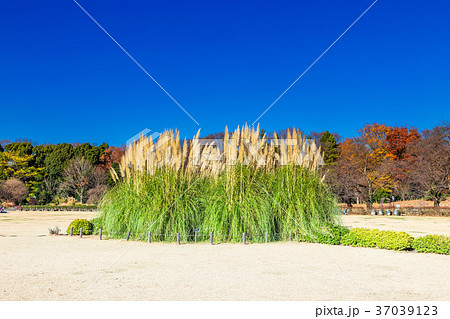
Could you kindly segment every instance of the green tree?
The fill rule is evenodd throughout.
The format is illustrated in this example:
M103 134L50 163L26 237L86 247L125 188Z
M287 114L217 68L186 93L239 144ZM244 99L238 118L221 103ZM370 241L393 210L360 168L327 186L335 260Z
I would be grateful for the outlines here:
M321 136L320 140L320 144L324 155L324 161L326 165L329 165L333 163L338 159L339 155L339 147L335 137L328 131L327 131Z
M75 147L74 152L75 157L82 157L89 161L90 163L94 165L98 165L100 162L100 158L105 152L107 148L108 150L108 144L104 143L99 146L92 146L92 145L88 143L84 143Z
M20 151L6 151L1 153L0 154L0 180L5 180L13 178L24 182L26 186L29 190L29 194L28 198L31 198L35 196L37 191L37 185L42 178L44 168L37 168L33 166L34 160L34 155L21 154Z
M38 145L33 148L33 152L35 156L34 158L36 167L45 167L45 158L49 156L56 149L55 145Z
M56 145L54 149L50 154L44 161L45 165L46 173L53 179L57 180L61 178L62 172L74 155L74 150L72 145L67 143L62 143Z
M5 151L10 152L15 152L19 154L20 155L32 155L33 151L33 145L29 142L12 142L14 143L10 143L5 146Z

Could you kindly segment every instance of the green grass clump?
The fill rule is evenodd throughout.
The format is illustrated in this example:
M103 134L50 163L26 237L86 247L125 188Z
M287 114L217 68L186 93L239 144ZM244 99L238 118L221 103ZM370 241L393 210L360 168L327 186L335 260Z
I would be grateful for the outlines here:
M412 248L417 251L420 252L433 253L450 255L450 237L445 236L441 235L427 235L427 236L415 238L412 244Z
M71 228L72 226L73 228L73 233L75 234L79 234L81 228L83 229L82 233L85 235L89 235L92 234L93 230L93 224L89 221L85 219L74 219L76 220L72 221L67 230L67 234L70 234Z
M208 233L213 232L215 240L227 242L241 241L243 231L250 242L263 242L267 233L270 241L287 239L290 232L296 238L319 231L328 225L339 223L339 218L336 212L336 199L317 174L300 166L286 166L275 169L263 169L250 165L234 165L216 175L199 175L166 169L156 170L154 174L140 174L120 182L107 193L100 204L100 220L106 235L122 238L127 231L134 233L137 240L146 238L148 230L152 232L154 240L167 241L174 241L177 231L181 234L184 241L193 240L194 229L199 228L199 240L210 238Z
M99 216L106 235L119 238L123 237L124 233L131 231L137 239L146 237L148 231L152 231L156 240L174 240L173 235L178 232L183 235L192 235L194 228L198 228L201 222L201 216L200 185L204 182L201 178L197 183L194 178L172 170L159 170L153 175L138 175L118 184L105 195L100 205L100 212Z
M362 247L377 247L382 249L397 250L407 250L411 249L411 245L413 241L414 237L404 232L386 231L381 231L376 229L356 228L351 230L348 234L344 235L341 240L341 244Z

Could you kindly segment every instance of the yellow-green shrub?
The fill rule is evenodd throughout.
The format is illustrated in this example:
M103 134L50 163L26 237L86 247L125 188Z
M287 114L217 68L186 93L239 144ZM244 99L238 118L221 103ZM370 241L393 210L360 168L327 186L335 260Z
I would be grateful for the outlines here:
M79 234L81 227L83 230L83 234L86 235L92 234L93 230L93 224L87 220L85 219L74 219L76 220L72 221L67 230L67 233L70 234L71 227L73 227L73 233L75 234Z
M411 249L411 245L414 239L412 236L404 232L386 231L382 231L375 229L356 228L351 230L348 234L344 235L340 244L347 245L363 247L376 247L384 249L397 250L407 250Z
M412 243L412 248L417 251L420 252L443 254L450 255L450 237L445 236L441 235L426 235L428 236L420 237L416 238Z

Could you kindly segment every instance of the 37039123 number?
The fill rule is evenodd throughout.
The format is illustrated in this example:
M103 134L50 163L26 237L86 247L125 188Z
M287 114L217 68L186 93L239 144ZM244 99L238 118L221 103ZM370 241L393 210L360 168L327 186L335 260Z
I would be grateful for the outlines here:
M420 315L429 316L436 316L438 313L437 306L376 306L376 315L397 315L401 316L406 315L413 315L422 316Z

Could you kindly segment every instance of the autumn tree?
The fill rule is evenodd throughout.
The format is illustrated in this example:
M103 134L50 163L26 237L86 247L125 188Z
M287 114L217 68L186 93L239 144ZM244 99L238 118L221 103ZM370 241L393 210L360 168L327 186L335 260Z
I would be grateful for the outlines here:
M408 153L411 157L411 170L410 175L412 180L418 185L419 189L425 197L433 200L435 207L439 207L440 203L448 196L450 188L450 123L444 123L441 125L437 126L431 130L425 130L423 133L423 138L415 141L408 150Z
M100 162L100 166L106 169L112 168L111 167L113 163L119 164L123 155L124 155L125 151L125 145L120 146L122 147L111 146L107 149L104 152L100 157L99 162Z
M341 155L335 166L336 166L330 174L340 175L345 179L339 182L347 186L347 195L354 193L358 194L362 199L366 201L368 210L372 207L375 193L380 189L392 187L392 180L388 167L388 163L393 160L393 156L388 151L385 139L387 134L391 128L383 124L375 124L366 125L363 129L359 131L359 137L347 139L341 144Z
M12 178L0 183L0 200L17 204L19 204L27 198L28 193L28 189L23 182L15 178Z
M396 158L394 159L400 160L404 159L408 145L409 145L416 140L421 138L421 136L418 132L416 128L409 128L405 127L396 127L391 129L386 135L386 147L389 152Z
M68 165L63 171L62 176L63 176L63 180L60 186L60 190L65 191L70 194L74 194L79 199L81 203L83 203L84 197L89 187L94 169L93 165L87 160L82 157L78 157L71 160Z

